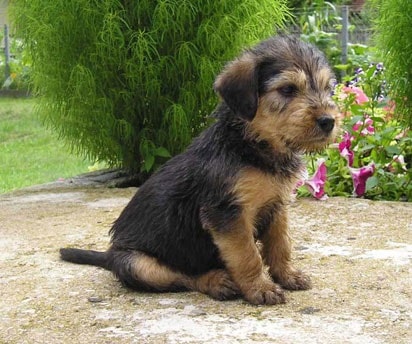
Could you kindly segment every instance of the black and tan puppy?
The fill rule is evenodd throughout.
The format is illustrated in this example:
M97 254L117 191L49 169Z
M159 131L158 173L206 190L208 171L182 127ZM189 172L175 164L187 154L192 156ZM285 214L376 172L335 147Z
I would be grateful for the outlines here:
M125 286L139 290L160 291L197 290L221 301L241 295L252 304L277 304L285 301L283 289L296 290L308 289L311 285L309 278L291 265L291 245L288 232L287 204L302 170L301 154L306 151L316 151L326 146L335 136L338 112L330 97L332 73L323 55L315 48L290 36L277 36L262 42L227 65L215 82L215 89L222 99L214 114L218 120L195 140L185 152L171 159L143 184L111 228L111 247L105 252L66 248L61 250L61 259L76 263L96 265L112 271ZM256 244L261 241L261 250Z

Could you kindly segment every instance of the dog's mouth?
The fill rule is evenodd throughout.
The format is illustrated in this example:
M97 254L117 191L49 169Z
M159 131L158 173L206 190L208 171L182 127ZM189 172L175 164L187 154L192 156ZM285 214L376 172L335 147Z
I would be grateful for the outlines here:
M285 143L288 148L294 151L305 152L313 152L320 151L324 149L333 142L334 135L330 134L323 134L315 136L307 137L302 141L298 141L286 140Z

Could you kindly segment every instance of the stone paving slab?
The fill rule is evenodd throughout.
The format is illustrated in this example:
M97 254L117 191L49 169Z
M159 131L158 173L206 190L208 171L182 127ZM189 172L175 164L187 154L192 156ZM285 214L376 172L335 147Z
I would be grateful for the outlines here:
M412 333L412 203L376 202L357 199L332 198L322 202L306 199L299 200L291 205L291 233L294 240L294 264L311 274L314 286L312 290L300 292L287 292L288 304L277 306L252 306L241 300L218 302L198 293L169 293L161 294L139 293L124 289L107 271L94 267L73 265L59 260L58 250L62 245L104 250L108 243L108 228L137 189L122 189L63 183L28 189L0 196L0 343L214 343L280 343L284 344L315 343L411 343Z

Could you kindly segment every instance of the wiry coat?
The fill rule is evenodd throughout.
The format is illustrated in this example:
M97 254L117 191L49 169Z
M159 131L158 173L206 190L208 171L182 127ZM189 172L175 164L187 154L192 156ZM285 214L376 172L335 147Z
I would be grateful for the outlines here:
M113 225L111 232L111 247L105 252L61 248L62 259L77 263L101 266L112 271L124 285L138 289L165 291L185 289L198 290L218 299L228 299L240 294L253 304L275 304L285 300L281 287L289 289L309 289L310 278L291 266L287 210L290 195L302 171L301 152L319 150L332 140L336 130L337 110L330 98L330 83L332 74L323 55L315 48L289 36L273 37L246 51L226 66L215 82L215 89L222 99L214 114L217 121L195 139L185 152L171 159L144 183ZM260 251L255 244L258 238L263 243ZM264 268L265 263L268 267L269 276Z

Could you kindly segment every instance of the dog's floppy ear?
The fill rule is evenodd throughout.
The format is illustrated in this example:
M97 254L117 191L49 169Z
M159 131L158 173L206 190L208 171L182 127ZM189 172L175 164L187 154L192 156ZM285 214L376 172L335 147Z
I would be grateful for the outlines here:
M244 119L251 121L254 117L256 113L258 104L258 75L255 60L250 54L246 53L244 55L228 64L222 72L216 79L214 86L215 91L219 94L232 111L238 116Z

